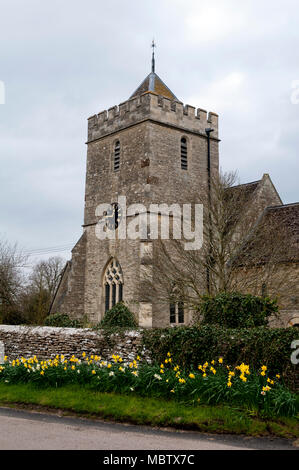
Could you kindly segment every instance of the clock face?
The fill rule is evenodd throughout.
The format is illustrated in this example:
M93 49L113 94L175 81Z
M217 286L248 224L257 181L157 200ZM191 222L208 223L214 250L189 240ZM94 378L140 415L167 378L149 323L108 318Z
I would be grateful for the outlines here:
M111 205L111 206L107 211L105 216L106 224L107 228L110 230L116 230L118 227L122 217L122 210L120 206L116 203L115 203Z

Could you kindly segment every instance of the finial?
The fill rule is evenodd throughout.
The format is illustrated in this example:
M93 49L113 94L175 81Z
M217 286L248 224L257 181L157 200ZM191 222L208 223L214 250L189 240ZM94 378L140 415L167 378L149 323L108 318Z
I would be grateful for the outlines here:
M152 55L152 73L156 72L155 71L155 62L154 49L156 46L154 39L152 40L152 44L151 46L153 50Z

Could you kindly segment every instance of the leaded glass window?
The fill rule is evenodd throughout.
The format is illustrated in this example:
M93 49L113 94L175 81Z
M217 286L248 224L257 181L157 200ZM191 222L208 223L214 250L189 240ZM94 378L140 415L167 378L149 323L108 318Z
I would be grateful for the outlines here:
M118 261L113 258L109 263L105 271L104 278L105 305L105 311L106 311L113 307L117 303L123 300L123 275L121 267Z

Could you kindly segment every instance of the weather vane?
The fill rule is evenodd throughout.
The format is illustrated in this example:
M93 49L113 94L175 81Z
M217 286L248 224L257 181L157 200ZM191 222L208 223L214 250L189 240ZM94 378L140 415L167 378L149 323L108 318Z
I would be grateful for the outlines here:
M154 53L155 47L157 47L153 38L151 46L153 50L152 55L152 73L156 72L155 71L155 58Z

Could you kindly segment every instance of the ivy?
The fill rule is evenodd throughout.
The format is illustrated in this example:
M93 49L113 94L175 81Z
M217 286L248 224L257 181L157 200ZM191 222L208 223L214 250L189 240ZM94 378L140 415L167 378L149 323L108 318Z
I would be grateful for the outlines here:
M277 301L267 297L260 297L249 294L244 294L236 292L230 293L223 292L215 296L204 296L199 310L199 316L203 324L215 324L229 328L246 328L262 326L266 326L268 322L268 318L272 315L277 314L278 310Z

